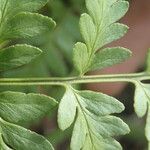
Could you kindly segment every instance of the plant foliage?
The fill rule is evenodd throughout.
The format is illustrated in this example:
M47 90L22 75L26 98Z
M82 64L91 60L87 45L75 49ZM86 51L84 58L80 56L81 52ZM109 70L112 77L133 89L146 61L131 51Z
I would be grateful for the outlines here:
M149 150L150 148L150 84L147 84L140 81L136 81L135 84L135 88L134 105L135 111L138 116L139 117L143 117L147 112L147 117L145 130L145 134L147 139L149 143ZM144 73L142 74L145 74L149 76L150 70L149 72L150 68L150 51L148 52L147 63L147 67Z
M127 125L120 119L116 117L109 115L113 113L118 113L123 112L124 108L123 104L116 100L116 99L109 96L103 94L90 91L77 91L75 90L71 87L66 87L66 92L60 103L58 113L58 119L59 127L63 130L67 128L75 121L72 138L71 141L71 149L75 150L80 149L88 150L101 148L102 149L121 149L121 147L119 143L112 138L112 136L121 135L123 135L129 132L129 129ZM76 120L75 118L76 115Z
M78 42L74 45L73 52L73 62L71 59L72 57L71 46L75 41L81 39L76 26L69 23L78 21L70 15L66 14L68 21L66 25L63 21L62 29L58 28L54 31L55 23L50 17L44 16L36 12L48 2L48 0L0 0L0 42L1 46L0 55L0 73L20 67L32 62L32 60L40 56L43 51L37 47L26 44L13 44L19 39L29 41L35 42L44 33L51 34L48 32L53 31L49 43L51 50L45 57L53 74L63 76L67 75L69 71L66 64L73 65L75 70L72 74L77 71L78 73L75 77L67 78L36 78L0 79L0 84L4 84L9 85L13 84L18 85L56 85L63 86L65 91L59 103L57 119L59 128L64 131L70 127L73 127L70 146L70 150L122 150L120 143L114 137L129 133L130 129L126 123L118 117L113 114L120 113L125 109L123 104L115 98L102 93L85 90L79 90L72 84L79 83L96 82L113 81L127 81L134 83L136 87L135 92L135 104L134 102L135 111L139 117L143 117L147 113L147 118L145 132L147 138L150 144L150 85L142 82L142 80L149 78L150 68L150 52L148 55L147 67L144 73L128 75L124 75L98 76L85 76L86 73L93 70L106 68L122 62L128 59L131 55L130 50L122 47L105 47L110 43L124 36L129 28L126 25L116 22L125 15L129 7L128 1L122 0L85 0L86 4L87 12L82 14L79 21L79 26L82 37L82 42ZM32 131L25 129L25 125L30 125L34 122L36 122L48 114L56 107L58 102L54 98L42 94L32 93L27 94L22 92L5 91L0 93L0 150L52 150L54 149L51 143L44 137ZM65 9L60 1L51 2L55 6L51 8L55 11L54 15L56 19L61 19L59 7L65 12ZM41 74L50 74L42 68L46 64L42 62L35 73L42 69ZM64 56L59 55L57 47L59 47ZM31 72L36 68L32 67L27 72ZM71 0L71 3L75 3L75 0ZM65 33L67 27L69 33ZM65 57L66 62L63 61Z
M28 94L16 92L7 91L0 94L0 150L6 150L13 149L17 150L21 149L22 150L32 149L39 150L43 149L44 150L49 150L53 149L53 148L49 141L43 137L18 125L23 125L31 123L43 118L48 113L58 104L53 98L39 94L31 94L33 93ZM0 0L0 39L1 45L8 40L11 40L21 38L31 38L39 35L43 33L48 32L54 28L55 22L50 18L36 13L32 13L39 9L47 3L47 0L21 0L23 1L17 0ZM18 67L30 63L34 59L39 56L42 52L40 49L26 44L17 44L12 46L6 47L1 49L0 54L0 72L4 71Z
M103 49L103 46L112 42L120 38L127 32L128 28L128 27L124 25L119 23L114 23L117 21L127 12L128 8L128 2L121 0L118 1L114 0L96 0L92 1L90 0L86 0L86 6L88 10L88 14L85 13L81 15L80 22L80 27L81 33L85 43L78 43L75 45L74 52L74 63L76 67L80 74L81 75L85 74L88 71L100 68L100 69L111 66L117 63L119 63L127 59L130 55L130 51L124 48L119 47Z
M75 121L71 143L71 149L76 150L84 149L87 150L110 149L121 149L120 144L113 139L112 136L122 135L128 133L130 128L126 125L123 121L116 117L109 115L115 113L119 113L124 110L124 106L119 102L111 97L104 95L101 93L96 93L89 91L77 91L67 85L66 92L59 105L58 114L58 122L60 129L65 130ZM86 0L86 4L89 14L85 13L81 15L80 22L80 27L81 33L85 43L78 42L74 48L74 64L76 68L81 76L85 74L88 71L100 68L100 69L111 66L117 63L119 63L127 59L131 55L130 51L124 48L118 47L110 48L106 48L99 51L103 46L113 41L118 39L124 35L127 31L128 27L122 24L114 23L118 20L127 12L128 8L128 2L120 0L121 1L97 0Z

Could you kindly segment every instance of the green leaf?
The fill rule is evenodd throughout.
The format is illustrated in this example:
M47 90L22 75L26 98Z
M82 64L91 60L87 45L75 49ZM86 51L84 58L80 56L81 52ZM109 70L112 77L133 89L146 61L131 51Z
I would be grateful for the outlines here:
M60 129L63 130L67 129L73 122L76 114L76 98L73 92L70 88L71 87L66 87L66 91L59 105L58 114L58 124Z
M134 105L135 111L139 117L143 117L146 113L148 109L147 118L145 130L145 134L148 141L149 142L148 149L150 149L150 85L148 84L144 84L140 82L139 82L134 85L136 85L135 96L135 101Z
M44 95L38 94L27 94L16 92L2 92L4 93L0 93L0 117L1 117L7 121L17 124L25 124L33 122L43 118L46 114L47 114L55 107L57 103L54 99Z
M2 31L0 37L1 35L1 39L6 40L6 39L19 38L31 38L31 37L39 35L43 33L49 32L55 27L55 23L51 18L35 13L30 13L22 12L24 13L20 13L15 16L8 22L2 27Z
M146 137L150 144L150 106L149 104L147 117L146 123L145 132Z
M82 36L87 46L88 51L90 54L91 48L92 50L94 43L95 45L96 33L96 28L91 17L87 14L85 13L84 15L83 13L80 19L80 28Z
M0 150L13 150L10 148L4 143L1 133L0 134Z
M99 148L103 149L104 150L111 150L109 149L114 150L122 150L122 148L120 144L115 140L111 138L107 139L101 139L101 141L99 136L99 140L96 136L93 136L93 139L94 143L93 145L90 139L89 140L89 135L86 140L86 143L84 147L83 146L83 150L91 150L91 149L95 150L99 150Z
M142 105L146 105L144 108L144 112L142 116L144 116L144 115L146 112L147 111L147 117L146 121L145 134L148 141L148 150L150 150L150 84L142 84L141 82L141 85L143 85L142 89L139 89L141 93L143 92L143 96L142 94L141 97L140 98L140 94L138 98L139 98L139 105L144 106ZM147 76L150 72L150 48L148 51L147 57L146 68L145 72L146 70L145 74L146 72ZM137 108L135 107L135 111L137 112L136 110L138 107ZM136 94L138 92L137 90ZM140 101L141 99L142 101L142 102ZM148 111L146 110L148 109ZM137 87L137 84L136 85Z
M84 117L81 112L78 112L78 116L75 123L74 128L72 135L71 144L71 150L76 150L78 148L79 150L82 149L83 145L85 145L86 134L87 134L86 122L84 118Z
M100 25L104 27L104 26L109 25L117 21L125 15L129 7L129 3L127 1L121 0L96 0L90 1L92 0L86 0L86 6L90 15L93 19L96 25Z
M58 111L58 123L60 128L64 122L65 128L69 127L73 122L75 119L75 123L72 137L71 142L71 149L76 150L84 149L89 150L93 149L95 150L99 150L99 147L105 147L102 149L108 149L108 146L111 150L111 148L115 150L114 147L119 150L121 149L121 145L111 137L118 135L123 135L129 132L129 129L127 125L120 119L116 117L112 116L109 115L112 113L118 113L123 112L124 108L123 104L118 101L114 98L101 93L99 93L88 91L77 91L72 88L73 87L68 87L67 95L64 96L59 107L64 110L66 110L64 114L63 111ZM65 100L65 105L61 105L63 104ZM63 119L63 123L62 122L59 121ZM76 120L75 117L75 113L76 115ZM73 117L68 117L71 116Z
M149 143L148 145L148 149L150 149L150 84L144 84L140 82L136 82L135 84L136 88L135 93L134 108L136 113L139 117L143 117L146 113L147 111L147 117L145 130L145 134L147 139Z
M128 2L124 0L116 0L116 2L112 4L112 7L111 5L110 11L108 11L107 15L111 14L111 18L110 16L109 21L110 24L115 22L122 18L127 12L129 8L129 2ZM109 4L109 0L107 0L108 2ZM109 19L107 18L106 18L104 19Z
M2 49L0 52L0 71L3 71L14 68L27 64L30 62L42 53L43 52L39 49L35 47L24 44L20 44L22 45L17 45L11 46L7 48Z
M30 12L36 11L38 10L45 5L48 1L49 0L20 0L22 1L18 0L0 0L0 14L2 14L0 20L4 19L5 21L6 19L7 18L11 16L13 16L18 13L21 12L29 11Z
M53 148L50 142L43 137L37 134L36 133L19 126L9 123L1 119L0 120L0 125L1 133L6 144L10 145L13 149L22 150L32 149L33 150L53 150Z
M80 92L81 91L77 92L78 95L80 100L81 100L83 105L85 105L86 110L88 110L90 112L94 113L96 115L100 115L100 116L104 115L108 115L112 113L119 113L123 111L124 109L124 105L114 98L101 93L94 92L90 91L82 91Z
M95 24L95 29L96 31L94 32L93 28L92 28L90 33L89 33L89 36L91 36L90 34L93 31L94 34L96 32L96 35L94 39L95 41L93 46L92 47L92 51L96 51L97 50L103 46L116 40L122 37L127 31L128 27L124 25L116 23L114 25L114 22L118 21L127 11L129 6L128 2L120 0L119 1L113 0L97 0L89 1L91 0L86 0L86 3L88 11L91 17L92 17ZM86 30L89 31L90 29L87 30L87 27ZM83 34L82 36L84 37ZM82 32L82 29L81 30Z
M10 23L10 19L11 21L13 17L17 15L16 14L23 12L32 12L36 11L46 4L49 1L47 0L20 0L22 1L18 0L0 0L0 15L1 13L0 18L0 37L1 41L5 40L6 37L1 37L4 36L4 32L6 32L8 27L8 24L10 24L13 22ZM19 24L19 19L18 22ZM7 38L9 38L8 36Z
M74 60L74 64L76 68L79 72L81 75L84 71L85 73L88 69L88 65L87 65L89 61L89 67L90 65L89 59L88 52L86 45L83 43L78 42L75 46L73 52L74 56L73 54L74 58L72 59Z
M101 36L98 36L95 46L95 48L96 50L104 46L105 45L110 43L121 38L122 37L127 33L128 29L129 28L125 25L119 23L115 23L111 25L100 33Z
M106 15L108 17L106 14L110 15L112 15L107 13L110 9L111 5L117 0L97 0L89 1L91 0L86 0L86 6L89 13L92 18L93 18L94 22L97 26L105 20L104 16Z
M107 44L119 39L127 33L128 27L125 25L118 23L114 23L117 21L123 16L124 16L127 11L129 7L129 3L123 0L86 0L86 6L88 10L89 15L85 13L81 15L80 22L80 26L81 34L84 40L86 49L87 52L82 62L76 56L84 55L82 54L84 53L79 51L81 50L76 50L76 53L74 53L74 62L75 66L80 73L80 75L82 75L89 71L94 68L94 69L98 69L98 66L102 67L99 65L97 65L99 61L97 60L99 56L98 55L95 59L95 52L100 49ZM126 53L123 60L122 58L122 62L127 57ZM82 48L77 47L76 49L80 49ZM84 59L88 57L85 62L85 60ZM119 59L117 63L121 61ZM115 60L111 60L112 62ZM92 65L91 69L90 65ZM80 65L83 64L84 62L84 65ZM93 64L90 63L93 62ZM113 65L113 64L114 63L110 64Z
M90 70L101 69L112 66L116 64L118 64L124 61L130 57L131 56L131 52L127 49L120 47L114 47L112 48L106 48L102 50L101 50L97 53L96 53L92 63L90 67Z
M139 82L136 82L136 83L135 87L136 85L134 100L134 107L135 111L138 116L138 117L142 117L146 114L147 108L147 104L149 100L148 93L146 91L145 86L147 86Z
M148 141L148 150L150 150L150 104L149 104L147 117L145 130L145 134Z

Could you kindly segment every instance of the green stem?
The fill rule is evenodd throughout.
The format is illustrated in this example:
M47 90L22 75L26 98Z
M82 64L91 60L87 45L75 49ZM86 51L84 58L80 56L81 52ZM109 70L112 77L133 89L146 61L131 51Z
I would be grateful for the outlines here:
M143 73L125 74L107 75L95 75L89 76L77 77L59 78L24 78L0 78L0 86L24 86L41 85L53 85L64 86L67 84L77 84L94 83L98 83L115 82L130 82L135 84L138 81L146 80L150 80L150 75L144 72Z

